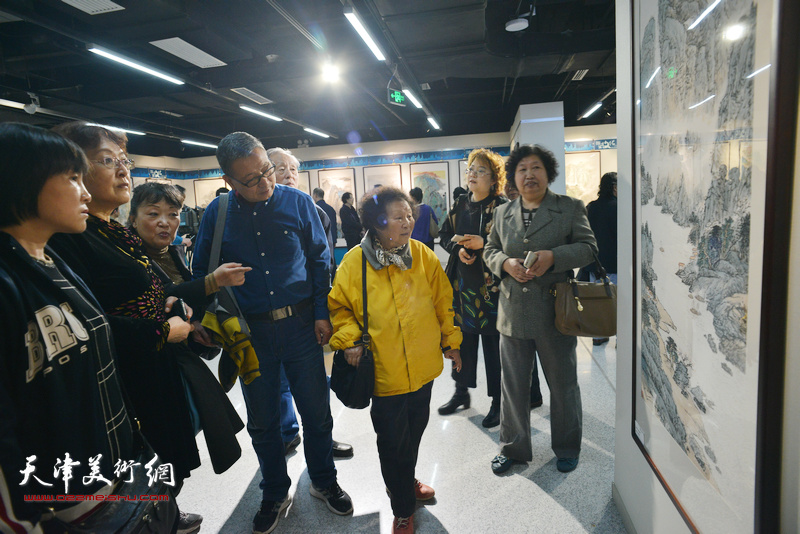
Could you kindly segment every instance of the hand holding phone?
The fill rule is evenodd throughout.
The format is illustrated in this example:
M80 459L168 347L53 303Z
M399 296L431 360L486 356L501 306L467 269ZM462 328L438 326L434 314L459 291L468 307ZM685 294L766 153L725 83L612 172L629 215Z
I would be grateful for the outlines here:
M525 259L523 263L523 265L527 271L536 261L538 257L538 253L533 251L528 251Z
M173 303L171 311L169 314L170 317L179 317L184 321L188 321L188 313L186 305L183 299L179 298Z
M451 242L455 243L459 243L465 239L465 237L464 235L456 234L451 238Z

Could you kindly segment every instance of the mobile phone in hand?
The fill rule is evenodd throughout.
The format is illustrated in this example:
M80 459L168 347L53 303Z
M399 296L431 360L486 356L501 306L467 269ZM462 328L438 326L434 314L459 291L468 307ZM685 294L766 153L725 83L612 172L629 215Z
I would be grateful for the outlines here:
M171 317L175 316L180 318L185 321L188 321L188 311L185 303L183 299L179 298L173 303L171 311L169 315Z
M459 243L465 239L465 237L464 235L456 234L451 238L451 242L455 243Z
M538 257L538 253L537 253L533 251L528 251L525 259L522 265L526 268L524 269L529 269L534 262L535 264L535 262Z

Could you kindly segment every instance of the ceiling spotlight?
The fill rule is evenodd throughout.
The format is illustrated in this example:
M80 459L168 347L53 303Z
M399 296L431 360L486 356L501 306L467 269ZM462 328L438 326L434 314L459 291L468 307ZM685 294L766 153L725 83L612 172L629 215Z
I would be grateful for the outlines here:
M338 67L329 63L323 65L322 71L323 79L329 82L335 82L339 81L340 72Z
M32 93L28 93L29 97L31 98L31 102L23 106L23 110L27 113L32 115L36 113L40 106L39 97Z
M527 29L529 26L529 22L531 17L536 15L535 5L531 4L530 11L520 14L508 21L505 25L506 32L518 32Z

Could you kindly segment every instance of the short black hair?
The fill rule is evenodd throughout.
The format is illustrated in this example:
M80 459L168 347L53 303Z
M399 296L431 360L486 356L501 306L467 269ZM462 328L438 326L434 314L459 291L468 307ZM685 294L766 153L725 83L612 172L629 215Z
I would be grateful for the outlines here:
M324 199L325 194L324 190L318 187L312 190L313 196L319 197L320 199Z
M349 199L353 197L353 196L350 192L346 192L342 195L341 199L343 203L347 202Z
M391 187L382 187L374 189L363 197L360 203L359 212L361 222L363 227L368 231L373 231L385 228L388 223L387 214L387 207L394 202L399 201L404 201L408 203L412 210L415 220L418 214L418 210L407 194L403 191L399 189Z
M225 136L220 142L217 147L216 156L221 169L226 176L232 177L231 173L233 163L240 159L249 157L258 147L264 148L260 140L248 133L239 131L231 133Z
M129 218L129 222L133 222L136 218L138 207L144 205L155 204L164 200L169 205L178 209L182 208L185 195L179 190L177 186L155 182L146 182L135 187L133 191L131 202Z
M423 192L420 187L415 187L410 190L409 194L417 203L421 203L423 199Z
M539 145L522 145L512 151L506 163L506 174L509 180L515 182L515 170L520 161L530 156L537 156L543 162L548 179L548 183L553 183L558 174L558 163L553 153L549 150Z
M4 192L0 196L0 227L15 226L38 216L38 204L39 196L47 180L60 173L73 172L83 176L89 171L89 163L84 153L77 144L56 133L32 125L10 122L0 124L0 188Z
M221 195L222 194L228 193L229 189L225 187L221 187L216 190L215 195L217 197Z
M609 172L604 174L601 178L598 193L598 198L610 197L614 197L614 188L617 184L617 172Z
M125 132L110 129L83 121L74 121L60 124L52 128L52 130L73 141L86 152L96 149L105 138L116 144L126 153L128 140Z
M453 195L453 200L455 200L456 199L462 195L467 193L467 190L460 186L456 186L458 187L454 188L452 193Z

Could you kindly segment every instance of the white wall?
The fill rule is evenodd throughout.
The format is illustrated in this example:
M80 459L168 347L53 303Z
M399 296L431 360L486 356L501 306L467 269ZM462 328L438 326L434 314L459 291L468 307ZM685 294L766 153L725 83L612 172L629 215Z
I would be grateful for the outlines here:
M688 532L688 528L660 484L631 435L632 416L633 364L635 353L631 306L624 304L633 302L632 286L634 258L632 254L633 247L632 218L633 139L631 133L633 95L631 80L631 18L629 2L616 2L617 65L618 183L618 266L618 322L616 390L617 410L616 415L614 497L628 529L639 534Z

